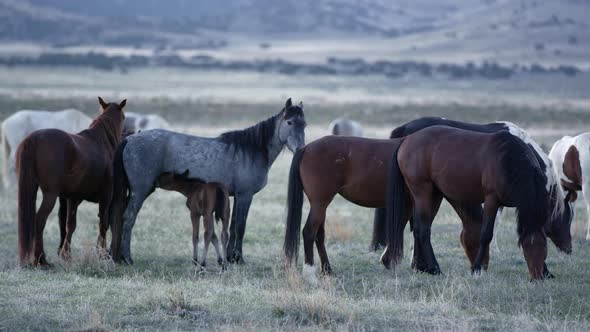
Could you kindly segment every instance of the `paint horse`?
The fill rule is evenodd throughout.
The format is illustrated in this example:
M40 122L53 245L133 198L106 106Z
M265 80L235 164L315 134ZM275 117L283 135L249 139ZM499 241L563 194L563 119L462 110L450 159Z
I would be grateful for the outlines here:
M386 222L393 237L381 259L385 266L399 263L403 255L403 231L408 219L412 217L414 241L414 255L412 266L419 271L434 274L441 273L430 239L432 222L438 211L443 197L453 206L463 222L461 241L471 265L472 272L477 273L487 268L489 256L488 252L497 212L501 206L515 207L517 211L517 230L531 279L552 277L546 266L547 247L546 234L554 237L558 234L569 234L569 223L551 223L552 202L547 178L534 153L522 140L506 131L490 134L479 133L443 126L434 126L419 131L403 139L390 164L387 199L393 203L387 205ZM559 242L559 249L571 252L571 235L567 241ZM483 223L479 214L483 202Z
M322 274L331 274L332 270L325 247L325 231L324 227L327 208L337 194L357 205L374 208L386 207L386 186L389 162L393 153L398 147L402 140L373 139L345 136L326 136L313 142L296 152L292 162L289 175L286 230L284 244L284 252L289 265L297 260L303 201L303 193L305 193L310 203L310 211L302 233L305 256L303 271L304 278L311 283L317 283L317 278L314 265L313 248L315 242L319 255Z
M351 120L343 118L338 118L330 123L329 128L331 135L350 136L355 136L360 137L364 136L362 126L356 121Z
M58 129L44 129L33 132L17 148L17 166L19 186L18 195L18 225L20 265L29 265L33 251L32 265L48 266L43 244L43 232L47 218L54 206L58 197L67 201L67 209L65 219L60 210L60 233L61 237L58 253L63 259L69 259L71 239L76 227L77 206L84 200L99 203L99 229L98 244L100 248L105 249L106 232L108 228L108 209L112 194L112 163L115 150L120 141L123 128L125 100L120 103L106 103L99 97L101 113L91 124L89 128L77 134L70 134ZM39 210L35 213L38 187L43 192L43 199Z
M569 205L571 196L567 197L559 183L558 178L555 174L556 169L547 155L541 148L524 130L510 122L497 122L486 124L475 124L434 117L424 117L409 122L395 129L391 133L390 138L394 139L407 136L425 128L433 126L440 125L481 133L494 133L502 131L506 131L524 141L534 153L541 168L545 175L552 202L552 214L555 224L563 223L570 224L573 217L573 207ZM377 209L375 212L373 235L371 245L371 250L376 250L381 247L385 247L385 213L384 209ZM560 247L562 243L568 243L570 235L563 233L556 232L555 236L551 238L556 246ZM478 211L473 211L473 213L482 214L481 207ZM572 248L561 248L566 251Z
M559 180L564 189L570 194L572 204L577 198L577 192L582 191L586 204L588 215L588 226L586 236L586 240L590 240L590 133L584 133L574 137L565 136L554 144L549 154L549 156L555 166L556 173ZM574 210L572 207L572 214Z
M225 252L228 241L229 213L229 195L226 189L221 184L215 183L204 183L200 180L190 179L187 171L181 175L165 173L160 176L157 181L157 186L165 190L175 191L180 193L187 197L186 206L190 211L193 230L192 234L193 250L193 263L200 266L203 271L206 266L206 262L209 245L212 241L216 251L218 264L225 270L226 268L226 254ZM203 217L204 233L204 249L201 261L198 260L198 249L199 225L201 217ZM223 256L220 249L219 242L214 227L214 212L216 221L222 220L222 226L221 239L223 250Z
M16 183L16 170L15 166L16 160L16 150L19 145L28 135L37 130L52 128L59 129L69 133L76 133L85 129L90 125L92 119L80 111L73 109L67 109L60 111L53 112L47 111L25 110L19 111L10 116L2 122L1 126L2 134L1 138L4 151L3 180L5 188L9 188Z
M248 212L254 195L266 186L269 169L285 146L294 152L305 144L304 129L306 125L302 103L294 106L289 98L283 109L277 114L247 129L227 132L215 138L198 137L157 129L142 132L128 137L119 147L114 161L115 173L114 195L111 210L111 223L114 235L111 250L114 259L118 261L122 259L129 264L133 263L130 250L131 232L142 204L152 191L159 176L163 173L181 174L189 169L189 177L208 182L214 182L222 184L234 198L230 236L227 248L228 261L243 262L242 245Z

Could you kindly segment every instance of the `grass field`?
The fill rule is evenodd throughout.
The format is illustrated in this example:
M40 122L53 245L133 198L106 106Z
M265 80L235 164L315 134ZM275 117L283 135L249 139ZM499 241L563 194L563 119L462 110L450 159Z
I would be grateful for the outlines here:
M132 243L135 266L120 266L99 259L94 250L97 233L97 206L89 203L81 204L73 246L73 262L63 262L56 255L59 233L55 210L48 222L45 232L45 245L50 261L56 265L51 271L17 268L17 215L15 190L1 190L0 195L0 330L296 330L499 330L590 330L590 242L585 241L586 213L580 203L572 231L574 235L574 253L569 256L559 253L551 243L547 264L557 278L539 283L530 283L522 251L518 249L513 212L507 209L499 226L498 239L499 251L493 251L489 271L478 277L471 276L459 241L460 221L445 202L434 222L432 244L444 274L436 277L414 273L410 268L411 236L407 231L405 259L396 271L387 271L378 263L380 254L368 252L372 223L372 211L337 198L329 208L326 227L328 253L336 275L322 280L318 287L310 286L302 281L299 270L288 274L283 267L282 249L288 171L292 154L286 150L272 167L267 187L255 196L250 212L244 244L245 265L231 266L223 274L215 264L214 251L210 249L208 273L199 274L192 266L189 213L180 194L158 190L146 202L138 217ZM505 104L500 96L495 103L383 103L368 99L360 103L315 100L307 103L302 92L308 118L307 141L326 135L329 120L344 113L366 122L370 136L383 137L396 125L421 115L437 115L482 122L502 119L512 121L528 129L538 141L550 147L556 138L584 130L584 125L590 118L590 110L582 104L574 107L566 103L553 107L549 104ZM263 100L233 99L230 103L212 99L137 96L129 101L130 111L158 112L170 119L178 130L203 135L215 135L227 129L244 127L279 110L281 104ZM32 94L24 87L21 93L0 94L1 119L19 108L41 108L54 109L75 106L89 112L96 108L94 96L87 92L73 96Z

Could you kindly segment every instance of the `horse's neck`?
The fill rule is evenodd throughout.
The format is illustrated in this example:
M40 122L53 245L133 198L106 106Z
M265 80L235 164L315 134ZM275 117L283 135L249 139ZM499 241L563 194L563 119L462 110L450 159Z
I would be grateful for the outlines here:
M268 163L269 161L268 167L270 168L284 147L284 143L281 143L279 137L278 131L279 127L278 123L275 130L275 133L267 148L268 154Z

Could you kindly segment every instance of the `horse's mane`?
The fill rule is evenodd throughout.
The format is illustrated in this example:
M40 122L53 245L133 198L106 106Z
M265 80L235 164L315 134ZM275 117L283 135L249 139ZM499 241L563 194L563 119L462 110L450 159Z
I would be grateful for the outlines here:
M279 115L275 115L271 117L245 129L226 132L222 134L218 137L221 141L235 147L238 150L245 153L251 157L255 157L258 153L263 152L264 159L268 157L268 147L274 136L276 127L276 120Z
M109 106L107 110L106 110L95 119L93 120L88 129L85 130L79 133L81 135L89 135L93 136L98 139L99 143L102 143L107 145L114 150L121 141L122 140L121 133L118 132L118 126L122 126L116 118L115 120L115 116L111 110L110 111L111 107L119 107L115 105L116 106Z
M498 159L502 167L502 171L505 178L509 181L508 186L510 199L514 201L517 212L517 231L519 235L519 244L521 244L525 237L542 229L548 220L549 212L549 193L546 188L547 179L539 164L538 160L531 150L522 140L506 131L501 131L495 134L495 139L498 155Z

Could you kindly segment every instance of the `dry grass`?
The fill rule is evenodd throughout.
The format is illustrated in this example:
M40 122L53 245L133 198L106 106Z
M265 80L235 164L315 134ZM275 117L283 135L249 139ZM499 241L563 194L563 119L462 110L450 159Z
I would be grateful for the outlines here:
M336 275L322 278L316 287L302 281L300 267L285 270L282 252L287 177L292 153L284 152L271 170L267 187L255 197L250 213L244 245L246 265L230 266L227 272L222 273L212 265L209 273L197 274L191 262L191 223L181 195L157 190L145 203L135 226L132 244L135 266L120 266L102 258L94 248L97 234L97 205L84 202L79 209L78 226L73 241L73 260L65 263L56 256L59 233L54 210L45 231L45 245L50 261L57 266L50 271L17 268L16 195L13 190L0 192L0 330L68 330L91 331L122 330L441 330L531 331L546 330L570 331L590 329L590 243L584 240L587 219L583 207L578 205L578 217L574 225L574 253L570 256L562 255L550 246L548 264L556 279L540 283L530 283L521 251L517 246L512 213L506 213L498 233L499 253L493 252L490 270L479 277L471 277L459 240L460 223L448 205L444 204L434 222L432 242L444 274L436 277L413 273L409 266L411 250L410 233L406 234L406 252L402 264L394 271L387 271L378 263L380 253L368 252L373 217L371 210L355 206L341 198L336 198L328 210L327 233L327 250ZM541 129L555 126L550 115L545 122L534 122L535 137L549 145L556 135L555 131ZM324 134L328 122L310 120L308 141ZM207 128L212 135L224 129L197 123L195 128ZM232 127L241 121L226 116L223 126ZM374 136L379 136L392 128L375 126ZM469 116L482 119L493 116L486 111ZM187 123L185 130L192 133L192 123ZM340 109L352 110L350 105L339 105ZM321 117L329 118L337 113L333 111ZM0 98L0 105L12 102ZM417 116L409 111L404 116ZM304 219L308 207L304 205Z

